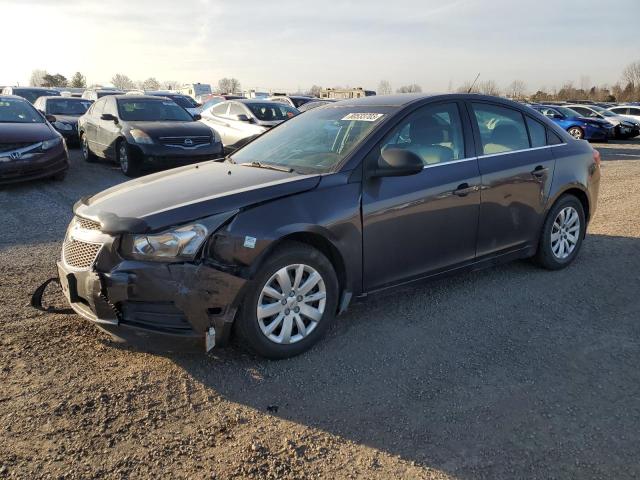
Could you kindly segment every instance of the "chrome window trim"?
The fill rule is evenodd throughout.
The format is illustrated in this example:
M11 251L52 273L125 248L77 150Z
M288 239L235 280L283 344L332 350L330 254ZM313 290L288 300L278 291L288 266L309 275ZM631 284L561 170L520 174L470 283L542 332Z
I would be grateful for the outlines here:
M499 156L523 152L539 150L557 147L564 146L568 144L566 142L561 144L551 145L547 145L540 147L534 147L525 149L513 150L502 152L491 154L487 154L479 155L478 158L486 158Z
M432 164L428 164L423 167L423 170L429 168L438 167L448 165L465 162L478 160L478 157L468 157L470 158L466 158L445 162L441 162Z

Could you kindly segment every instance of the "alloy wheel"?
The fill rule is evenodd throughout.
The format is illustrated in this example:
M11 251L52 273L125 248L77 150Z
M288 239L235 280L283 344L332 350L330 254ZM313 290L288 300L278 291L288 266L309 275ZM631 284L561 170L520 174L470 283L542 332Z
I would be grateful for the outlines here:
M570 206L562 209L555 218L551 231L551 248L555 257L563 260L570 256L578 244L580 232L580 218L578 213L575 208Z
M81 145L83 158L86 160L89 158L89 154L88 143L86 137L86 135L83 135Z
M119 147L119 163L120 161L121 170L126 173L127 172L129 167L128 150L126 145L123 141Z
M574 128L569 129L568 133L573 137L576 139L580 139L579 140L583 138L583 133L581 129L576 127L572 127Z
M299 342L308 336L317 326L322 319L325 310L327 293L324 280L319 272L310 266L303 264L294 264L282 268L270 277L262 289L258 300L257 311L257 318L261 331L270 341L280 344L291 344Z

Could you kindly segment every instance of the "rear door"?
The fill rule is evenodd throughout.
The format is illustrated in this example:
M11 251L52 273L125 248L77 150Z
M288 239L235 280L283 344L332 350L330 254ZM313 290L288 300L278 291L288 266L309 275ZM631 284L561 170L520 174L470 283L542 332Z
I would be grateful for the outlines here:
M212 107L209 112L205 117L206 121L218 132L221 137L223 145L226 146L230 144L231 135L231 131L227 115L230 106L230 102L223 102Z
M94 103L90 110L90 114L86 116L86 120L84 125L84 129L88 144L91 151L99 155L102 155L103 149L98 138L98 126L104 107L104 100L102 99Z
M477 101L468 103L473 125L482 187L479 221L477 255L479 259L485 256L533 245L537 242L552 181L555 162L551 149L547 144L546 128L542 123L514 108L503 105Z
M454 266L471 262L475 257L480 196L480 178L477 161L473 153L469 123L464 111L464 105L456 101L437 104L429 104L419 108L400 121L366 159L367 164L376 164L382 152L389 148L409 149L421 157L424 165L422 172L410 176L363 179L362 215L363 226L364 289L367 291L445 270Z
M98 119L99 128L97 130L98 141L102 147L102 153L108 158L115 159L115 145L120 133L120 125L112 121ZM110 114L119 119L119 117L116 100L113 96L104 97L104 108L102 114Z

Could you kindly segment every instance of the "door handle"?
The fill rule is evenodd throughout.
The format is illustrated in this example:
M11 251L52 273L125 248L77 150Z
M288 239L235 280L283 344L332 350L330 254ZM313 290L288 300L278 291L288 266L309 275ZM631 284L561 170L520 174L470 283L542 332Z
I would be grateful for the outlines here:
M543 166L539 165L531 172L532 175L536 177L542 177L548 173L548 168Z
M478 186L477 185L471 186L467 183L463 183L458 186L456 190L453 191L454 194L461 197L467 196L470 193L474 192L478 190Z

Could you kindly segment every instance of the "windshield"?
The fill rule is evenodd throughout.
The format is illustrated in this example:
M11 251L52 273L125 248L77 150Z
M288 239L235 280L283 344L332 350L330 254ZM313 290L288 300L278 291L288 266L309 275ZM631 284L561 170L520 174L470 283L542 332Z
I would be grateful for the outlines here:
M13 94L24 98L33 104L40 96L58 96L61 94L57 91L53 90L27 89L19 88L13 88Z
M263 121L280 121L289 119L300 113L298 110L286 105L280 104L273 102L266 102L264 103L246 103L246 105L257 119Z
M335 166L343 161L370 132L380 124L385 115L389 111L389 107L380 107L368 112L352 107L335 107L333 108L315 109L294 118L266 133L232 155L230 159L236 163L247 163L258 162L262 164L283 166L302 172L314 172L321 173L331 171Z
M85 114L92 102L85 100L73 100L68 98L60 99L48 99L46 105L46 110L48 114L55 115L74 115L79 116Z
M164 100L160 99L156 100L126 100L122 99L117 101L119 114L121 119L127 121L194 121L193 117L181 107L171 100Z
M596 111L602 115L606 117L614 117L617 115L612 112L601 107L595 105L590 107L591 109Z
M308 97L290 97L293 103L296 108L301 106L302 105L311 101L315 99L314 98Z
M43 123L44 121L43 117L28 103L26 101L17 99L4 98L0 100L0 123Z
M199 105L190 97L182 95L160 94L154 94L154 96L164 97L173 100L175 103L184 108L194 108Z

